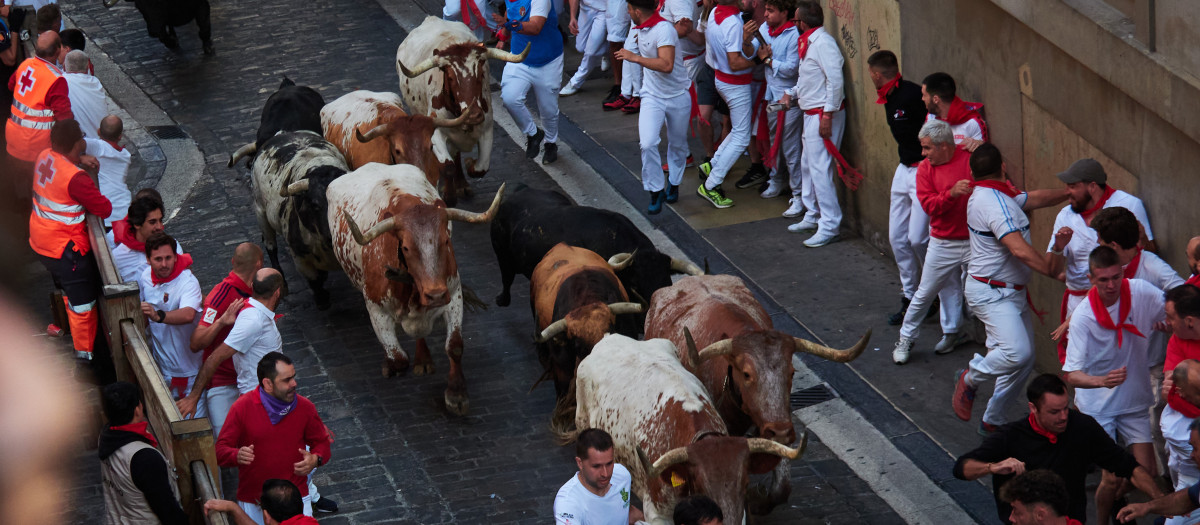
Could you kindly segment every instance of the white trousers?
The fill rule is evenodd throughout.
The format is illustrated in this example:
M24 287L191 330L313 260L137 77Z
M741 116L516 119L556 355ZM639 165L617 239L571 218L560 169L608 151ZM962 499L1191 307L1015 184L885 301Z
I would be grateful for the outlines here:
M1200 479L1200 470L1190 457L1192 450L1189 440L1190 432L1187 427L1191 424L1192 419L1187 418L1168 405L1161 413L1160 424L1168 455L1168 468L1175 490L1185 490ZM1190 517L1176 517L1166 520L1167 525L1190 525L1200 523L1200 512L1193 512Z
M502 98L507 109L516 123L527 137L535 135L537 128L527 104L530 91L535 96L545 136L545 143L555 143L557 139L559 111L558 104L558 92L561 86L563 59L561 55L552 61L540 67L531 67L521 63L507 63L504 68L501 84Z
M786 165L791 187L800 187L802 183L802 172L801 161L802 145L803 113L797 108L791 108L784 112L767 112L769 136L772 142L776 139L778 115L784 114L784 128L781 143L778 147L780 156L775 167L770 170L770 180L779 186L781 182L781 167Z
M905 298L912 299L920 281L920 273L929 241L929 219L921 206L917 196L915 179L917 168L898 163L893 179L890 192L889 223L889 241L898 266L902 287L902 292Z
M240 396L236 385L223 385L225 386L209 387L205 392L205 399L207 404L210 421L213 428L214 441L218 436L232 405Z
M644 189L651 192L663 190L665 186L659 147L661 140L661 131L665 122L667 130L667 160L670 184L677 186L682 182L688 151L687 132L690 114L690 95L685 92L674 97L663 99L648 97L643 97L639 114L639 137L642 165L641 176Z
M834 159L827 150L819 133L821 114L804 115L803 142L803 149L801 157L802 176L803 180L800 188L792 188L794 197L798 192L807 211L804 220L818 223L818 234L835 235L839 233L842 214L833 180L835 173ZM842 140L846 116L845 111L835 111L832 117L832 135L831 140L839 149Z
M263 512L261 506L253 503L238 501L237 503L247 515L259 525L264 525ZM309 495L302 498L303 504L303 514L306 516L313 516L311 504Z
M729 107L730 112L731 132L720 144L710 162L712 169L704 185L711 190L721 184L734 164L748 145L753 119L752 111L753 99L752 87L748 84L743 85L731 84L715 79L715 85L719 94Z
M472 31L481 41L487 41L495 32L499 25L490 18L491 9L487 0L473 0L484 20L484 27L473 28ZM442 18L445 20L463 22L462 9L463 0L446 0L443 7ZM473 25L478 25L473 19Z
M967 277L964 289L964 297L973 314L985 324L987 356L975 354L970 362L967 377L968 384L977 385L980 380L995 379L994 392L983 415L983 421L995 425L1005 424L1005 408L1022 396L1026 380L1032 371L1034 363L1032 321L1032 314L1028 306L1025 291L1019 291L1008 288L995 288Z
M639 97L642 83L643 67L628 60L622 60L622 69L621 94L628 97ZM637 37L638 31L629 31L624 42L624 49L638 54Z
M940 300L940 321L943 334L958 333L962 323L963 277L970 254L969 240L951 240L932 238L929 242L927 253L921 275L920 284L909 305L900 332L901 337L912 339L918 338L920 333L919 327L932 303L935 294Z
M689 80L694 83L702 67L705 63L704 54L699 54L689 59L685 57L683 63L688 73ZM678 46L677 48L676 47L678 53Z
M579 32L576 36L576 48L582 55L579 66L572 78L568 81L568 85L577 88L581 86L593 69L600 66L601 59L608 51L605 12L585 5L580 5L578 19L578 26Z

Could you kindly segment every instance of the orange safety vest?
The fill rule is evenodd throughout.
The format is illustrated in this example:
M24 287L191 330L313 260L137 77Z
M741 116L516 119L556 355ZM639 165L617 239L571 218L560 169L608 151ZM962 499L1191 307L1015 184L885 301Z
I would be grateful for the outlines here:
M34 161L42 151L50 147L50 132L55 120L53 112L46 103L46 96L52 84L63 75L61 71L52 64L35 57L27 59L20 64L16 73L17 77L14 87L10 118L6 125L7 148L9 153L15 157L26 161Z
M77 252L86 255L91 247L85 224L86 209L69 195L68 187L74 176L82 171L68 158L47 148L36 158L33 179L33 205L29 223L30 245L35 252L47 257L60 258L68 244L73 241Z

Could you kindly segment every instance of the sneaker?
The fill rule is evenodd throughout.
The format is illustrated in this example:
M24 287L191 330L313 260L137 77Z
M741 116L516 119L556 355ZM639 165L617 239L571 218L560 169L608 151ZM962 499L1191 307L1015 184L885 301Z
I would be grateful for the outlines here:
M632 98L627 96L618 94L618 97L609 102L603 103L603 107L604 111L608 111L621 110L626 105L631 102Z
M706 188L704 184L698 186L697 193L719 209L729 208L733 205L733 201L727 197L725 195L721 187L719 186L710 190Z
M91 351L77 350L74 353L76 359L87 361L92 361L93 357L93 353Z
M568 82L567 84L563 86L560 90L559 95L564 97L573 95L577 93L581 87L575 86Z
M792 218L799 217L804 214L805 209L801 198L793 196L790 200L789 208L782 214L783 217Z
M685 168L691 168L695 166L695 164L693 156L689 154L686 159ZM662 169L665 174L669 173L669 166L665 161L662 165Z
M311 503L312 510L327 513L334 513L338 512L338 506L335 501L325 497L321 497L321 498Z
M817 231L818 225L815 221L803 220L802 221L791 225L788 227L788 231L794 233L800 233Z
M968 385L966 378L967 370L961 368L956 374L956 382L954 392L952 399L952 406L956 416L963 421L970 421L974 401L976 396L976 387Z
M815 248L827 245L840 239L839 235L835 233L832 234L819 232L803 242L804 246L811 248Z
M536 157L540 149L541 143L545 136L544 130L538 129L534 136L527 136L526 155L527 159L532 159Z
M782 193L782 186L779 184L777 184L773 181L769 181L766 188L760 192L760 197L764 199L769 199L774 198L778 196Z
M602 101L602 105L608 104L618 99L621 95L620 91L620 87L615 85L610 88L609 94Z
M697 171L702 182L706 181L708 176L711 174L712 168L711 162L707 161L700 164Z
M678 201L679 193L679 185L669 185L666 191L666 203L674 203Z
M607 54L601 57L600 68L601 72L608 72L610 69L610 62Z
M624 106L620 108L622 112L629 114L639 113L640 109L640 97L632 97Z
M914 340L902 336L897 342L894 348L892 355L893 362L898 365L903 365L908 361L911 350L914 344Z
M888 319L888 324L892 326L897 326L903 323L908 308L911 301L911 299L902 297L902 306L898 311L890 315Z
M990 424L982 420L977 431L978 434L985 438L998 431L1001 428L997 425Z
M760 163L754 163L740 179L736 182L735 187L739 189L744 189L755 185L766 179L769 175L764 165Z
M557 143L546 143L544 146L541 164L546 165L551 164L557 160Z
M650 202L646 212L650 215L655 215L661 212L666 198L666 191L652 191L650 194Z
M965 337L959 333L952 333L948 334L944 334L940 340L935 346L934 350L936 354L942 355L950 353L959 345L965 342Z

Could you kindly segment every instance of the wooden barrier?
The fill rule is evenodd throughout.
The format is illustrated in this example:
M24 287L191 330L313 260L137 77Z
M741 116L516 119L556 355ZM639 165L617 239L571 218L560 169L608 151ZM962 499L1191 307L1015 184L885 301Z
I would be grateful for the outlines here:
M192 482L196 490L197 503L201 506L210 499L219 499L219 495L213 491L213 488L219 486L211 477L208 470L205 466L202 461L197 460L192 463ZM207 516L204 521L205 525L229 525L233 522L222 512L214 512Z

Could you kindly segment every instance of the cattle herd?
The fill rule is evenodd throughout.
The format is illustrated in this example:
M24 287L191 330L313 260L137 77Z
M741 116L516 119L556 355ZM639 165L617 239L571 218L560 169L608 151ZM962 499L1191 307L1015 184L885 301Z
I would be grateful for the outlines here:
M429 17L398 47L397 65L401 94L354 91L326 104L318 92L287 80L266 100L256 140L231 155L230 167L244 157L252 170L254 207L272 265L279 269L276 235L281 234L321 310L331 301L323 286L329 271L343 270L363 295L373 328L385 351L384 376L433 373L433 363L425 339L440 316L446 327L445 349L450 363L444 399L449 412L466 414L470 404L461 365L463 304L478 300L461 285L451 239L451 221L488 222L503 286L495 304L509 306L511 285L517 273L529 278L538 356L559 399L550 425L553 435L565 444L584 428L604 428L616 441L616 460L629 468L649 522L667 521L677 499L693 493L709 494L729 516L766 512L789 497L788 462L803 452L806 435L798 439L789 413L793 352L804 352L841 363L855 359L867 345L869 333L850 349L836 350L775 331L768 315L739 277L707 274L695 265L661 253L627 217L611 211L576 205L560 193L516 185L507 195L502 184L487 212L475 213L453 208L456 197L470 190L463 174L478 178L487 172L493 136L487 58L520 61L526 56L486 48L463 24ZM416 342L412 363L397 337L397 325ZM749 491L750 475L771 473L764 490ZM478 147L478 160L464 163L461 154ZM672 274L687 274L672 285Z

